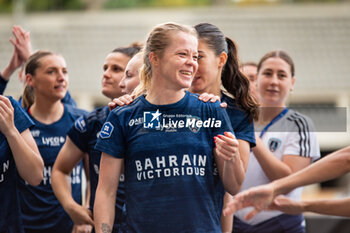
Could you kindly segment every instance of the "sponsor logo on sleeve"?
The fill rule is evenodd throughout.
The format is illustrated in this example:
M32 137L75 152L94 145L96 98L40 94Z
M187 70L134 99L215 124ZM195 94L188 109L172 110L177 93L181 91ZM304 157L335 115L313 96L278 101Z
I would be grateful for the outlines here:
M75 127L79 132L83 133L87 130L86 127L86 123L83 117L83 116L79 117L75 122Z
M114 126L109 122L105 122L103 126L102 125L102 130L100 132L100 136L99 134L100 138L104 139L109 138L110 138L111 135L114 129Z

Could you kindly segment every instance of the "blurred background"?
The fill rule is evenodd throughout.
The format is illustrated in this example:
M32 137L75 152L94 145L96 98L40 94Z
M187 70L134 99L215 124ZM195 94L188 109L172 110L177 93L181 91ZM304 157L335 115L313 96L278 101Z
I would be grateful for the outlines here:
M291 97L289 105L300 109L314 120L323 156L350 143L349 111L350 97L350 0L180 0L0 0L0 70L5 67L14 49L9 41L13 24L19 24L26 30L30 31L34 50L47 49L62 54L67 61L70 80L69 90L81 108L91 110L98 106L105 105L108 101L100 92L103 62L107 54L116 47L125 46L135 41L143 42L150 30L157 24L170 21L191 25L206 21L216 25L228 36L237 42L241 62L253 61L257 62L266 52L276 49L283 49L291 55L296 65L296 85ZM350 177L344 176L343 178L308 187L305 191L304 198L333 197L350 194ZM5 94L19 97L24 85L18 81L17 73L12 76ZM309 232L342 232L347 223L342 222L339 229L331 230L325 226L321 227L324 220L316 224L321 229L308 228Z

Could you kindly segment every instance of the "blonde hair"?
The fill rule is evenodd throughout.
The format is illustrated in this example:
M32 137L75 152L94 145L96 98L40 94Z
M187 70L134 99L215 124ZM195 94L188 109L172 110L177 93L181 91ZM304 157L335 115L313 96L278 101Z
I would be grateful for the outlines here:
M152 52L160 56L162 55L164 51L169 45L171 41L170 36L172 32L184 32L197 37L197 34L194 28L188 26L175 23L166 23L155 26L149 35L143 50L143 64L140 71L140 83L135 89L132 94L133 96L137 97L145 93L150 87L152 75L152 68L151 63L149 59L149 54Z

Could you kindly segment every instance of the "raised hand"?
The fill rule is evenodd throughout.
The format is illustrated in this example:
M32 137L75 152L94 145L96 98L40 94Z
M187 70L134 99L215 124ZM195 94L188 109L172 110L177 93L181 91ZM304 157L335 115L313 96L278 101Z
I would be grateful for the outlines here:
M15 38L16 39L10 38L10 41L14 46L23 62L24 62L29 58L32 53L32 46L30 36L30 32L25 31L24 29L19 26L13 26L12 32Z

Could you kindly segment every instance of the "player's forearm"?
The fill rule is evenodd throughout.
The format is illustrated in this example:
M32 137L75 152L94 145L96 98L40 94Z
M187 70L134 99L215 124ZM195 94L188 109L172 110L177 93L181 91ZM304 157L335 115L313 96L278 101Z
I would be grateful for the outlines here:
M71 185L70 178L71 180L70 174L66 174L54 166L51 176L52 187L55 195L61 204L68 214L69 214L71 209L73 209L75 205L78 205L74 200L72 196L71 189Z
M266 175L271 181L285 177L291 174L292 172L291 168L284 163L280 160L273 154L269 151L263 143L260 138L256 138L256 146L252 150L255 156Z
M36 146L34 141L31 142L25 140L27 136L31 133L27 130L20 134L17 129L13 129L11 132L6 135L8 143L11 149L16 165L18 172L23 179L32 185L39 185L43 178L43 173L44 163L37 149L37 147L35 151L28 143L33 143L35 148Z
M350 198L343 198L345 199L329 200L324 200L304 201L302 203L304 213L305 212L311 212L328 215L334 215L339 216L350 217L350 207L349 209L350 203Z
M221 170L222 168L222 179L225 189L232 195L234 195L239 192L240 189L245 177L245 171L243 163L239 156L235 156L235 157L228 161L222 161Z
M296 187L303 186L328 180L336 178L349 172L350 170L350 146L340 150L333 153L303 169L289 176L282 179L277 180L272 183L274 183L276 195L283 194L287 193Z
M96 233L111 233L113 228L113 224L115 212L115 207L114 209L115 201L115 196L113 201L113 196L109 196L104 193L100 192L96 192L96 195L94 207L94 215L95 229Z

